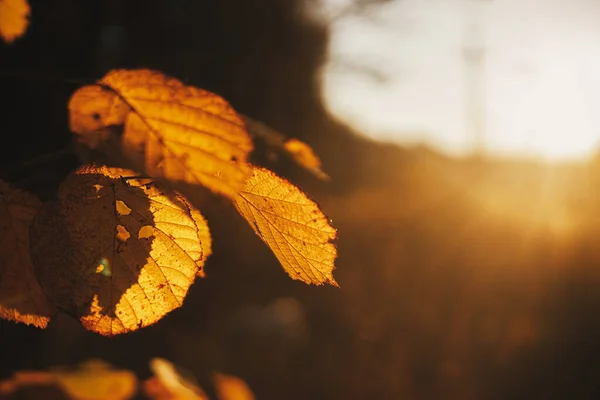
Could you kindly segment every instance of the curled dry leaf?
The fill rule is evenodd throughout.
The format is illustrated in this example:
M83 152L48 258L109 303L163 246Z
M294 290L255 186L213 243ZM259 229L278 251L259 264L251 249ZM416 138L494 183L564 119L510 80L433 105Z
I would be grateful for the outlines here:
M28 19L30 12L30 8L27 0L0 0L0 34L7 43L11 43L17 38L21 36L25 33L29 22Z
M153 183L129 178L137 175L133 171L106 167L84 166L67 177L60 186L57 203L47 203L35 218L31 228L31 247L36 273L46 295L62 309L80 319L84 326L103 335L113 335L133 331L156 322L169 312L181 305L196 275L201 275L206 256L210 251L206 238L202 242L202 235L209 236L204 218L181 195Z
M90 360L75 368L64 368L47 371L19 371L10 379L0 382L0 394L9 395L16 393L19 389L34 386L42 386L59 388L69 399L78 400L124 400L132 398L137 393L137 379L134 373L130 371L113 369L109 364L99 360ZM47 395L50 399L49 394L55 392L49 391Z
M309 145L297 139L293 138L288 140L284 144L284 148L298 164L312 173L318 178L322 180L330 180L330 177L322 170L321 161Z
M95 85L84 86L74 93L69 103L70 121L71 130L79 135L79 139L91 146L113 154L116 160L126 160L128 167L143 172L147 176L195 185L203 185L214 192L233 198L243 186L250 169L246 162L253 145L241 119L228 103L220 96L204 90L184 85L179 81L156 71L142 69L138 70L112 70ZM124 125L121 137L114 136L108 128L116 125Z
M0 180L0 317L5 319L34 325L38 327L45 328L55 311L54 307L46 300L35 276L29 249L29 226L41 203L36 197L29 193L14 189Z
M332 274L337 253L333 240L337 238L337 232L315 202L308 198L303 192L288 181L278 176L268 169L254 166L252 175L247 180L244 188L234 200L235 207L247 221L256 233L271 249L291 278L318 285L325 283L338 286Z

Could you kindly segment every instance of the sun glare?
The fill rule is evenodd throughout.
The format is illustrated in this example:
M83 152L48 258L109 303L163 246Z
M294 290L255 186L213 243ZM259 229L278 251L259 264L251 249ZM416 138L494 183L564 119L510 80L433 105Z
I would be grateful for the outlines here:
M433 2L395 1L374 7L365 15L349 15L332 22L329 62L323 72L323 95L332 113L373 138L402 143L424 143L451 154L459 155L468 154L473 147L468 121L469 71L461 54L464 44L463 0ZM485 52L480 81L484 126L482 137L483 151L489 155L527 156L555 161L589 158L599 150L600 142L600 113L595 109L600 101L600 27L594 21L600 17L600 7L593 7L581 0L574 0L580 7L567 2L535 3L536 13L529 12L535 0L498 0L488 3L486 18L482 23L486 34Z

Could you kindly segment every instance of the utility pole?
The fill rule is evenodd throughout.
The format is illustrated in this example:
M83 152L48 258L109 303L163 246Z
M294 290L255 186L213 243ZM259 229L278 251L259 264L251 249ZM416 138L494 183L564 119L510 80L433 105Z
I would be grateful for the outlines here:
M486 100L485 67L486 50L484 24L484 12L489 0L464 0L464 26L462 51L464 66L464 98L466 127L471 156L475 158L481 158L485 153L486 121Z

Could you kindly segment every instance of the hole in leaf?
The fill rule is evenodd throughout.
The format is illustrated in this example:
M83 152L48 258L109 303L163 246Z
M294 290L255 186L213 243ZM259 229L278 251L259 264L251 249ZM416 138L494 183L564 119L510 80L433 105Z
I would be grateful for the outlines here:
M117 225L117 239L122 242L125 242L131 236L130 234L125 227L121 225Z
M123 201L119 200L117 200L116 203L116 208L117 212L121 215L129 215L131 211L131 207L130 209Z
M102 275L106 277L110 277L112 273L109 260L106 258L102 258L96 268L96 273Z
M148 225L141 227L138 233L138 237L139 239L146 238L150 238L154 233L154 229L152 226Z
M92 186L95 188L97 194L103 187L103 186L99 184L96 184Z

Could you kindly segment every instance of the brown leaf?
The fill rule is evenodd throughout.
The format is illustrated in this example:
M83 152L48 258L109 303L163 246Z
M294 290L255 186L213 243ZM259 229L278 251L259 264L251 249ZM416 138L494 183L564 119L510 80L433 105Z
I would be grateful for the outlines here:
M156 71L142 69L138 70L112 70L95 85L84 86L74 93L69 103L71 130L79 135L80 140L95 148L99 147L109 153L115 153L115 159L124 158L132 169L143 171L147 176L196 185L200 184L217 193L233 198L243 186L250 169L246 162L253 145L241 119L227 102L219 96L210 92L183 84ZM124 124L123 136L117 138L106 128Z
M325 283L338 286L332 274L337 253L336 246L332 243L338 234L317 204L308 198L303 192L288 181L276 175L270 170L254 166L252 175L247 180L244 188L235 199L234 203L239 212L248 222L256 233L271 249L291 278L319 285Z
M0 180L0 317L6 319L33 325L43 328L47 326L51 316L55 314L55 309L45 298L35 276L29 250L29 226L41 203L36 197L29 193L11 188L5 183Z
M62 309L79 318L86 328L104 335L113 335L129 332L153 324L175 308L180 307L196 275L201 275L206 256L202 251L210 243L201 242L201 235L208 236L208 229L200 213L190 205L184 197L147 180L128 179L136 175L133 171L106 167L84 166L66 178L59 188L57 204L48 203L35 218L31 228L32 254L37 275L44 291Z
M0 394L8 395L16 392L20 389L32 386L46 386L59 388L71 400L124 400L132 398L137 393L137 379L133 372L126 370L116 370L101 360L90 360L73 369L57 369L49 371L20 371L14 374L11 379L0 382Z
M12 43L17 38L21 36L25 33L29 22L28 19L30 12L30 8L27 0L0 0L0 36L2 36L7 43Z

